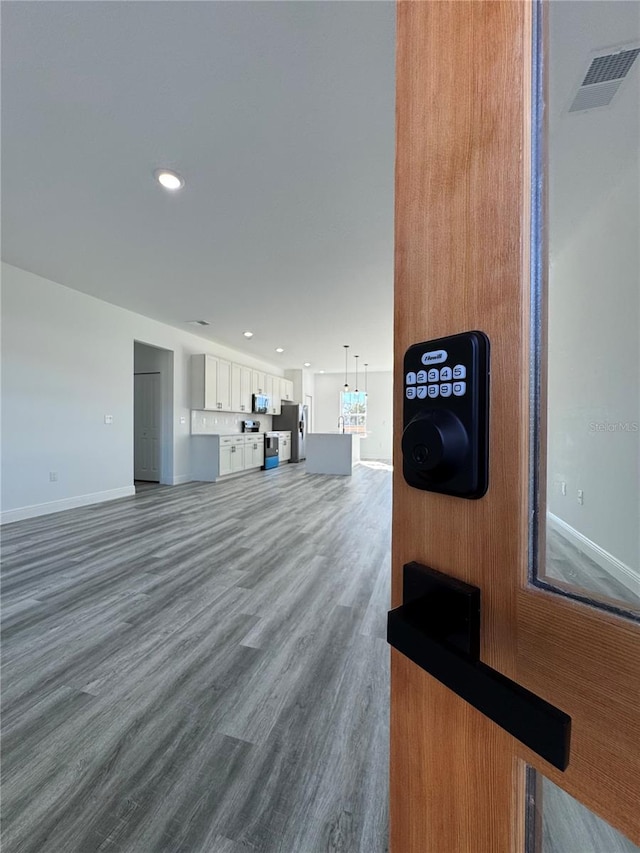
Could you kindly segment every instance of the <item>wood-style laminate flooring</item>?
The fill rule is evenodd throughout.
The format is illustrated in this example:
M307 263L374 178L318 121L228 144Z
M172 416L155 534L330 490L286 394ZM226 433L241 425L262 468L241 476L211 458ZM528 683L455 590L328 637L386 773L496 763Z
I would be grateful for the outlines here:
M291 465L218 484L201 483L144 489L134 497L12 524L3 528L3 777L2 781L3 853L90 853L104 851L192 853L318 853L328 851L379 853L387 850L388 650L385 641L385 615L389 605L391 478L388 466L358 466L351 478L305 475L303 465Z
M548 527L545 572L544 579L553 584L553 580L559 580L571 585L576 592L588 595L593 593L621 603L621 607L628 603L635 610L640 609L640 588L635 591L627 587L583 553L567 538L556 530Z

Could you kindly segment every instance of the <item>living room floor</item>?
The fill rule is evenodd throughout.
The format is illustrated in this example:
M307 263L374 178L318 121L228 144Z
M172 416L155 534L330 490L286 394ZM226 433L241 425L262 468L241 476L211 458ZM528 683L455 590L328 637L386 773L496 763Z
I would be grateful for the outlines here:
M290 465L217 484L199 483L143 490L129 498L12 524L3 528L3 850L7 853L122 851L212 853L319 853L325 851L380 853L387 850L388 663L384 618L389 605L391 482L389 465L356 466L353 477L306 476L303 465Z

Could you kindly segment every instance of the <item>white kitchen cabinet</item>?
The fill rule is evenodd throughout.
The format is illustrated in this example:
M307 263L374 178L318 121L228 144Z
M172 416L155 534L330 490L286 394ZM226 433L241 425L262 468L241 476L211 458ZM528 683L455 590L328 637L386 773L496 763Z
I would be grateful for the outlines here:
M291 432L289 431L277 432L279 440L279 462L282 463L289 462L291 458Z
M240 387L241 381L240 379L241 375L241 365L232 363L231 370L231 408L233 412L241 412L241 391Z
M252 394L266 394L265 373L256 370L252 370Z
M224 476L232 473L232 445L223 446L221 445L219 449L219 471L218 469L219 476Z
M281 409L281 402L284 398L284 379L281 377L274 377L274 405L280 405Z
M235 473L244 470L245 462L245 435L219 436L219 476L224 476L231 473Z
M231 363L217 357L204 354L193 354L191 358L191 408L195 410L208 410L231 411Z
M191 436L191 447L192 479L198 481L207 481L214 482L223 477L261 468L264 463L264 435L243 433L230 435L204 434Z
M278 376L274 376L207 354L196 354L191 356L191 409L196 410L205 410L244 413L248 415L252 413L252 394L266 395L270 402L268 415L281 415L282 400L292 402L294 385L292 381Z
M250 414L252 410L252 369L233 363L231 366L231 411L241 413Z
M281 414L281 386L280 384L281 378L276 376L266 375L266 393L270 400L269 414L273 415L277 415Z
M231 362L222 359L218 359L217 380L218 409L222 411L232 411L231 400Z
M191 408L199 410L215 410L217 406L217 358L203 354L191 355Z
M293 402L294 385L293 381L287 379L281 378L281 399L289 402Z
M236 473L245 470L245 447L244 440L238 441L231 446L231 467L232 473Z
M273 405L274 377L268 374L265 377L265 392L269 400L269 414L273 414Z
M252 411L252 370L247 367L241 366L240 371L240 411L249 415Z
M244 462L246 470L253 468L261 468L264 463L264 435L260 434L250 435L245 436L245 457Z

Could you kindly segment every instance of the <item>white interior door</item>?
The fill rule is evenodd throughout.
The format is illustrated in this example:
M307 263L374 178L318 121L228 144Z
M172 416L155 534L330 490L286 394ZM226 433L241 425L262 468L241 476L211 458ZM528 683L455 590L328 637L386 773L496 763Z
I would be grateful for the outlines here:
M159 482L160 476L160 428L161 418L160 373L134 374L134 479L155 482Z

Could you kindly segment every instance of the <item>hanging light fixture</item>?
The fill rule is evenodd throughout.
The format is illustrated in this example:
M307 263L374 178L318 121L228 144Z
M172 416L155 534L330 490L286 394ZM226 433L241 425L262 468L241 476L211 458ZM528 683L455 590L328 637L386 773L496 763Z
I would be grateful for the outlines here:
M365 377L365 397L367 394L367 373L368 363L364 363Z
M348 377L347 379L348 364L347 362L349 345L344 345L345 353L345 377L344 392L349 392Z
M356 361L355 374L355 393L358 393L358 360L359 356L355 355L354 357Z

